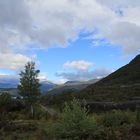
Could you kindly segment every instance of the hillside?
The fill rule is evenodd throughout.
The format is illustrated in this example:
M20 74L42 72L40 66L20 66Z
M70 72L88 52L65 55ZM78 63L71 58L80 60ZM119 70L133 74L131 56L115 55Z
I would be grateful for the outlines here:
M113 73L106 77L101 80L94 85L101 85L99 86L103 85L108 86L112 85L110 86L115 85L127 85L136 84L140 84L140 55L137 56L128 64L122 67Z
M41 87L40 88L42 93L46 93L46 92L51 90L57 86L57 85L51 82L47 81L43 81L42 83L41 81Z
M78 96L83 98L95 100L102 101L102 100L109 101L121 101L128 100L139 99L140 97L140 55L137 55L131 62L124 66L119 69L108 76L104 78L98 82L94 84L92 84L82 91Z

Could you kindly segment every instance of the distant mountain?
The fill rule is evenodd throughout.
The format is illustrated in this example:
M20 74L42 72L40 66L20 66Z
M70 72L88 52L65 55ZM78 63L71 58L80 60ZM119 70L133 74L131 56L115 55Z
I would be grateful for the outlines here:
M41 91L44 93L53 89L54 89L57 85L51 82L47 81L43 81L42 83L41 81Z
M68 81L64 83L65 85L68 84L81 83L81 81Z
M17 83L13 83L15 82L11 83L0 83L0 88L16 88L17 87Z
M60 93L67 90L81 90L85 88L91 84L95 83L96 82L100 80L96 79L93 79L95 80L83 81L68 81L65 83L61 85L56 86L56 87L48 92L50 94L55 94Z
M6 75L0 77L0 88L16 88L19 82L18 78L17 78L13 76L4 76Z
M16 95L17 93L17 89L16 89L19 82L17 79L10 79L6 78L8 79L0 79L0 91L9 91L10 92L11 91L14 95L14 91ZM53 89L53 88L57 86L57 85L51 82L47 81L42 81L41 83L41 87L40 88L42 93L44 93L48 91Z
M82 97L84 97L88 99L101 100L106 100L111 101L115 100L119 101L126 100L131 100L135 98L136 99L140 97L140 55L137 55L131 62L124 66L119 69L108 76L102 79L96 83L94 84L92 84L85 88L82 92ZM80 94L79 96L81 96Z

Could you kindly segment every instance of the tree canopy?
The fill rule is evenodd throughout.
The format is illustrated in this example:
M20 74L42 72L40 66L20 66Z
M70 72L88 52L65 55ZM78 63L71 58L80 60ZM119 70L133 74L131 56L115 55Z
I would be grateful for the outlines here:
M24 97L28 98L32 97L30 98L38 97L36 96L40 95L40 86L39 82L38 75L40 72L40 71L35 69L35 62L28 62L25 66L25 67L24 71L21 71L20 74L20 84L18 86L19 94Z

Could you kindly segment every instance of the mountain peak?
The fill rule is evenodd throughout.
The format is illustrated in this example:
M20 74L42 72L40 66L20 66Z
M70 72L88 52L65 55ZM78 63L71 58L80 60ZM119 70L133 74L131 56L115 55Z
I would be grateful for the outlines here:
M140 54L136 56L129 64L136 64L140 63Z
M97 81L97 85L105 85L109 86L114 85L122 85L135 84L140 83L140 55L137 55L131 62L126 65L122 67L116 71L112 73L108 76L104 78L98 82Z
M76 83L80 83L80 81L68 81L63 84L71 84Z

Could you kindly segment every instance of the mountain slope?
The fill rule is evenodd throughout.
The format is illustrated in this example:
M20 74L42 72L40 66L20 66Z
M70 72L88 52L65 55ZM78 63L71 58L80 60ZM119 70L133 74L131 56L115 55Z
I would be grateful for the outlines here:
M57 86L57 85L51 82L47 81L43 81L42 83L41 81L41 85L40 89L41 87L41 92L44 93L51 90Z
M99 82L96 83L96 85L122 85L135 84L139 84L140 82L140 55L137 56L128 64L122 67L113 73L99 81Z
M108 76L104 78L98 82L94 84L92 84L82 91L78 96L84 98L93 100L104 101L119 101L128 100L139 99L140 95L140 55L138 55L128 64L122 67Z

